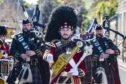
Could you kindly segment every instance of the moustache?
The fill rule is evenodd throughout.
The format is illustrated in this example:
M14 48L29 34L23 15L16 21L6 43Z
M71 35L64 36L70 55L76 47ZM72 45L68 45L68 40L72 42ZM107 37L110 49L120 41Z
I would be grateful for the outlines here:
M63 34L63 36L68 36L68 34Z
M96 36L101 37L104 35L99 34Z

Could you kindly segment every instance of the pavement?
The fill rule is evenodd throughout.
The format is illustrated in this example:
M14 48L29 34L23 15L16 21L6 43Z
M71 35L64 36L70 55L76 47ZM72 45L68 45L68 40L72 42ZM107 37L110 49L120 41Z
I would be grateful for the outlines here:
M126 71L126 62L123 62L121 58L117 58L118 62L118 64L119 68L120 68Z

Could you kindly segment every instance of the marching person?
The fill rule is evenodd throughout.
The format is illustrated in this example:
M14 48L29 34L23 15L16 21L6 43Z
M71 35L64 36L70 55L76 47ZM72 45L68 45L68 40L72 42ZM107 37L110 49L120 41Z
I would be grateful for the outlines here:
M95 83L110 84L120 84L119 72L118 71L117 56L118 56L120 52L116 45L114 45L114 43L108 38L107 38L103 35L104 33L103 29L101 25L97 25L97 26L94 32L95 32L96 41L95 39L90 40L92 41L91 42L93 46L93 52L92 56L93 64L93 70L92 68L94 81Z
M49 67L47 62L43 60L42 61L42 57L41 51L38 55L38 51L36 51L39 47L37 46L41 46L41 42L40 41L39 39L37 42L40 42L40 43L36 43L34 42L37 37L32 33L31 34L32 26L31 22L27 19L22 21L22 26L23 24L22 33L17 34L13 39L10 50L10 54L16 59L16 64L13 69L8 78L7 81L10 84L15 83L15 82L18 77L19 81L19 84L21 83L22 84L26 83L33 84L49 84ZM23 70L25 71L27 72L23 72Z
M6 27L2 26L0 26L0 59L3 58L8 58L9 50L9 45L5 42L5 38L7 34L7 30Z
M82 78L86 75L87 71L87 69L85 65L84 59L82 59L81 58L86 55L88 56L88 54L83 54L84 52L85 42L81 40L76 38L72 39L72 38L74 35L75 30L77 26L77 17L73 8L68 6L63 6L56 8L53 12L50 18L50 20L47 27L48 28L47 31L45 38L46 43L47 42L50 42L50 47L51 45L50 51L47 56L46 58L50 65L52 71L51 72L51 84L60 84L58 83L68 84L72 83L73 84L86 84L86 81L82 81L81 78ZM80 60L81 59L81 62Z
M0 59L7 59L9 55L9 46L5 41L7 33L7 30L5 26L0 26ZM5 84L5 80L3 78L4 75L3 74L7 72L8 74L8 70L4 70L4 73L2 69L3 69L3 64L1 60L0 63L0 84ZM6 65L8 65L7 63Z

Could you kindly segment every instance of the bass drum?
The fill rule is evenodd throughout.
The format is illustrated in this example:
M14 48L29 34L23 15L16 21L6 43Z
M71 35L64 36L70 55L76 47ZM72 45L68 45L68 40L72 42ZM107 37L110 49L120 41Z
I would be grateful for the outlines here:
M2 76L8 76L9 73L12 69L13 65L13 61L12 60L4 59L0 59L0 74L2 74Z

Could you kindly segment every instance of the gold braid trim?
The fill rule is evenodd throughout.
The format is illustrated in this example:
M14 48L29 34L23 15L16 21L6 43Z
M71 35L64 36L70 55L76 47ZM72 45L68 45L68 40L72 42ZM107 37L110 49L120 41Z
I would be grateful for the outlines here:
M61 54L58 59L52 67L52 80L61 72L68 63L73 56L75 55L79 48L76 46L72 49L72 53L68 55L67 55L64 53Z

